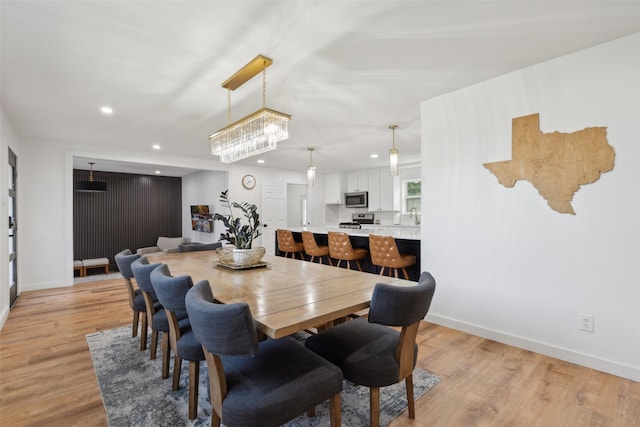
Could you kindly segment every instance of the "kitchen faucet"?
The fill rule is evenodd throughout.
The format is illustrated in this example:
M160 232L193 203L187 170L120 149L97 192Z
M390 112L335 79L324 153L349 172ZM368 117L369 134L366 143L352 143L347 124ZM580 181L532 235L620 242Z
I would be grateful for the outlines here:
M418 215L417 213L417 209L414 207L413 206L410 210L410 218L414 218L415 224L415 225L419 225L420 224L420 220Z

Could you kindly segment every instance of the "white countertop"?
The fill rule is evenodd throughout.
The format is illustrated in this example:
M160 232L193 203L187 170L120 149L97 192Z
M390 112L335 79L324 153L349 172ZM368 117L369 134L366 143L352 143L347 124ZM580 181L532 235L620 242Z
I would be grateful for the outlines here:
M344 232L352 236L367 237L371 234L392 236L397 239L416 240L421 240L420 226L405 226L393 225L389 226L383 225L363 225L361 229L338 228L338 226L313 226L290 228L292 232L310 231L317 234L327 234L328 231L337 231Z

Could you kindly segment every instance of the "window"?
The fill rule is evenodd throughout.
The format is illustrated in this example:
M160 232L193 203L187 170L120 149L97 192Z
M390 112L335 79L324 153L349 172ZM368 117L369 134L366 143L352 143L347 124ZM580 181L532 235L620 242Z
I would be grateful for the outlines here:
M410 213L414 208L417 213L421 212L421 179L414 179L410 180L403 181L403 199L404 213Z

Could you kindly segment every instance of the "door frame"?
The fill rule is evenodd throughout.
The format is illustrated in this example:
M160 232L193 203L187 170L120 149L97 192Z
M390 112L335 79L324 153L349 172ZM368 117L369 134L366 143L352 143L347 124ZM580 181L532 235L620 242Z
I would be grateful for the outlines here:
M17 254L18 250L18 241L17 198L17 155L8 147L8 165L11 169L13 173L11 180L13 186L8 189L7 199L13 199L13 203L7 205L12 206L12 212L8 212L9 229L8 233L10 236L13 231L13 251L8 246L8 271L12 272L13 281L10 280L9 287L9 306L11 310L18 298L18 267L17 269L18 258Z

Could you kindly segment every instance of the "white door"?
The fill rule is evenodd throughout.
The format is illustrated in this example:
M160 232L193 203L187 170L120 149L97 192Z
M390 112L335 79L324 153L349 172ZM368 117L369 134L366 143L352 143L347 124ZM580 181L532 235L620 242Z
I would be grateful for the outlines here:
M262 190L262 211L261 215L263 226L263 232L262 241L267 253L270 254L275 254L275 231L279 228L285 228L287 223L286 215L287 211L286 184L280 184L274 185L268 184L264 184Z

